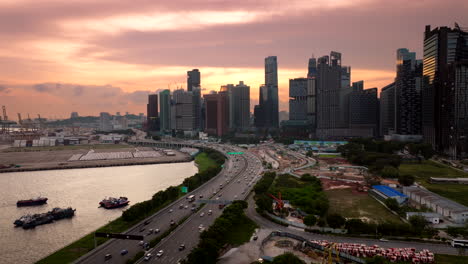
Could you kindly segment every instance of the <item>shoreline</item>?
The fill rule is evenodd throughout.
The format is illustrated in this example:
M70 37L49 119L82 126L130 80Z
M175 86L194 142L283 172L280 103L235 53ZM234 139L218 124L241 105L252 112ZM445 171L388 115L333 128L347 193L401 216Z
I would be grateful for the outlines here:
M41 167L22 167L14 168L0 169L0 173L20 172L33 171L56 170L74 169L89 168L109 167L126 166L145 165L158 164L181 163L193 161L194 159L190 157L185 157L187 158L172 160L159 160L141 161L143 160L135 161L128 161L104 163L77 164L58 165L54 165Z

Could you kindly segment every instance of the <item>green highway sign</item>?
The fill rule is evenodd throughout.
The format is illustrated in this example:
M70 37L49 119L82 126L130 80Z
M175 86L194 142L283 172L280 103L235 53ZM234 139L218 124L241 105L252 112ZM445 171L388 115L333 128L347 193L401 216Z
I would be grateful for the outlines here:
M181 192L184 193L188 193L188 187L184 186L181 187Z
M244 154L244 152L227 152L228 155L240 155Z

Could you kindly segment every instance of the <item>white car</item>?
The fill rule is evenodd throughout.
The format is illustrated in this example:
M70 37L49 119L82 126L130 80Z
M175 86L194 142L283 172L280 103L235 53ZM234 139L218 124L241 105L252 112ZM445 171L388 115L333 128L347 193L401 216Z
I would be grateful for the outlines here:
M147 253L144 258L145 261L149 261L152 257L153 255L151 253Z
M208 215L212 215L212 210L209 210L208 213Z
M173 209L171 209L170 208L169 213L172 213L173 211Z
M203 211L200 215L200 217L203 217L205 214Z
M159 252L155 255L158 257L159 257L163 256L164 252L165 251L162 250L158 251Z

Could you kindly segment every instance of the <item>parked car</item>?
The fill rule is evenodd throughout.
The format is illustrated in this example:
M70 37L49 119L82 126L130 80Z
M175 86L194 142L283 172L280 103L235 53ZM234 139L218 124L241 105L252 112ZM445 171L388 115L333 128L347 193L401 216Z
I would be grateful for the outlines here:
M106 254L104 257L105 261L106 261L112 258L112 255L110 254Z

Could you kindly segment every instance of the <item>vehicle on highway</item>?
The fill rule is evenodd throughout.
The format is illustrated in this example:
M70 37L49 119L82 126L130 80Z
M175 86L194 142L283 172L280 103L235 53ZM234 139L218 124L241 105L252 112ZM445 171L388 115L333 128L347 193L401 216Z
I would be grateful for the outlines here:
M164 251L163 250L159 250L157 254L155 255L158 257L162 257L164 253Z
M200 224L198 228L200 229L204 227L203 224Z
M200 215L200 217L203 217L205 214L203 211Z
M152 229L150 229L147 234L148 235L149 235L153 234L154 230Z
M220 209L222 209L226 206L223 204L219 204L218 207Z
M144 223L144 225L148 225L151 221L152 220L146 220Z
M187 197L187 198L189 202L193 202L195 199L195 195L191 195Z
M181 203L179 206L179 209L183 209L184 207L183 203L182 205Z
M208 215L212 215L212 210L209 210L208 213Z
M186 205L185 204L184 209L188 209L188 206Z
M222 193L220 193L219 192L218 197L221 197L222 195Z
M203 198L203 195L201 194L200 193L199 198Z
M169 213L172 213L173 211L173 209L171 209L170 208Z
M171 220L170 223L171 226L175 225L175 221L173 220Z
M235 201L237 199L237 195L235 195L234 198Z
M149 261L152 257L153 255L151 253L147 253L144 258L144 261Z
M456 239L452 239L451 243L452 247L463 247L468 248L468 240Z
M145 242L144 241L140 241L138 245L141 246L143 246Z
M105 261L106 261L112 258L112 255L110 254L106 254L104 257Z
M138 231L141 232L145 231L145 228L142 228Z
M196 211L196 207L192 207L191 210L192 211Z
M384 238L380 238L379 241L384 242L388 242L389 240Z
M160 229L156 228L154 231L154 233L159 233L160 231Z
M185 245L183 244L182 243L179 247L179 251L181 251L185 249Z
M127 254L128 252L128 250L127 249L123 249L123 251L122 249L120 253L122 256Z

